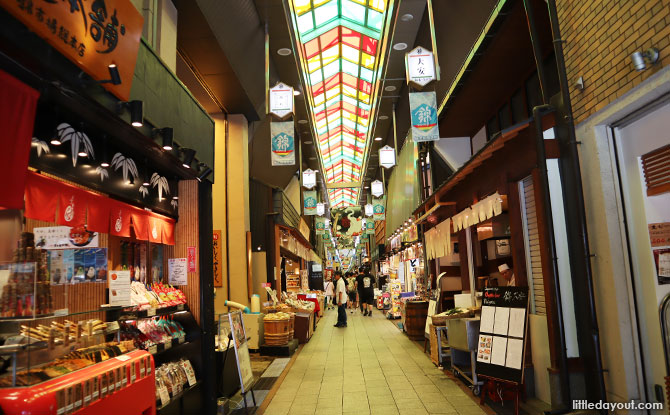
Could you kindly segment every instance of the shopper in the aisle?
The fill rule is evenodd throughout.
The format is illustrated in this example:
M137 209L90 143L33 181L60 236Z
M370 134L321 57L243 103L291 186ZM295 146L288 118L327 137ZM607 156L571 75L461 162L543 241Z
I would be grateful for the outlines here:
M363 304L364 314L366 316L371 316L373 308L374 300L374 291L375 277L370 274L369 270L365 268L362 275L361 282L362 287L360 300Z
M329 310L333 308L333 304L334 286L333 282L331 280L327 280L324 288L326 299L325 303L326 305L326 309Z
M337 323L333 326L338 327L346 327L347 325L346 307L347 301L347 296L346 287L341 271L335 271L336 287L335 292L336 300L338 307L338 318Z
M360 301L360 298L357 299L356 285L356 281L354 276L352 272L348 272L344 275L346 276L347 284L348 307L351 311L352 315L356 307L357 302Z
M358 271L359 271L357 276L356 279L356 289L358 293L359 303L361 312L365 315L367 315L366 310L365 304L363 300L363 280L365 268L364 266L360 266Z

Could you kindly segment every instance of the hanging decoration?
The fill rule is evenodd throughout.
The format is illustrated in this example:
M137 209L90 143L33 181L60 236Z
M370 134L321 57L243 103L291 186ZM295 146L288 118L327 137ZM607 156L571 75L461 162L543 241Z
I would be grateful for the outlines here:
M294 124L291 120L287 122L271 122L271 166L286 166L295 164Z
M303 177L302 185L304 188L311 189L315 187L316 185L316 171L312 170L308 168L308 169L304 170L302 179Z
M315 230L317 235L325 235L325 218L320 217L316 217L315 220Z
M293 88L281 82L280 82L269 90L270 113L281 120L285 119L294 113L294 92Z
M366 234L370 235L374 235L375 233L375 221L372 219L366 219L365 222L365 226Z
M45 141L40 140L36 137L32 137L31 143L31 147L32 146L36 148L38 157L41 157L42 153L46 154L50 154L50 149L48 143Z
M379 157L380 165L385 168L393 168L396 164L396 158L395 149L387 145L379 149Z
M378 199L374 199L373 202L373 206L374 220L376 221L380 221L385 220L385 206L386 198L385 196L383 197Z
M325 204L323 203L317 203L316 210L316 214L320 216L323 216L325 213Z
M317 199L317 192L312 190L313 191L303 191L303 215L316 215Z
M434 55L431 51L419 46L414 49L405 55L406 73L407 83L419 89L421 89L428 84L436 79L436 72Z
M104 183L104 179L109 177L109 173L107 169L101 166L100 166L95 169L96 175L97 173L100 177L100 181Z
M374 213L373 206L373 205L369 203L367 204L366 204L364 208L365 210L365 215L368 217L372 217Z
M363 213L360 206L352 206L342 209L333 209L331 212L331 217L333 221L333 230L337 238L344 238L339 241L346 245L345 239L361 235L362 231L362 225Z
M127 158L120 153L116 153L113 157L111 163L111 167L115 170L122 169L123 181L126 182L133 181L139 176L137 168L135 162L131 158Z
M376 180L371 183L371 194L376 197L381 197L384 193L384 186L382 182L378 180Z
M168 181L165 176L160 176L158 173L154 172L151 177L150 182L153 187L158 187L158 196L159 200L163 200L163 194L170 194L170 190L169 186Z
M439 132L437 116L437 111L436 94L433 90L429 92L417 92L409 94L410 111L412 128L412 135L414 142L420 142L435 141L439 140Z
M78 158L81 154L94 159L94 150L89 137L83 132L75 130L69 123L61 123L57 128L57 135L61 143L70 142L71 144L71 152L73 167L76 167Z

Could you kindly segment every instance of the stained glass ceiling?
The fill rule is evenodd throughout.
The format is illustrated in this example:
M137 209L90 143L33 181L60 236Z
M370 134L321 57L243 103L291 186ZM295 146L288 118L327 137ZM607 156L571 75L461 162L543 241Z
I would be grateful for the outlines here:
M363 178L363 170L369 146L371 130L371 116L376 102L382 49L381 45L387 28L386 19L388 0L292 0L291 7L293 26L296 31L305 88L312 119L312 126L317 138L316 142L326 184L360 183ZM328 188L331 209L345 207L357 204L360 188L356 187Z

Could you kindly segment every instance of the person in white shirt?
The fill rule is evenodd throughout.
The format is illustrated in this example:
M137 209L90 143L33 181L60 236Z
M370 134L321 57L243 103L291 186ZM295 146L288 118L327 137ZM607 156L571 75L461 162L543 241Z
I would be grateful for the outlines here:
M326 300L325 303L328 310L332 309L333 307L332 301L334 293L334 285L332 281L331 280L327 280L325 284L325 288L324 288Z
M335 292L335 296L336 302L338 306L338 318L337 322L333 327L346 327L347 325L346 304L347 306L347 294L346 285L342 276L341 270L340 272L339 270L335 272L336 285Z
M507 264L503 264L498 267L500 273L503 277L506 282L508 287L512 287L516 286L515 276L512 270Z

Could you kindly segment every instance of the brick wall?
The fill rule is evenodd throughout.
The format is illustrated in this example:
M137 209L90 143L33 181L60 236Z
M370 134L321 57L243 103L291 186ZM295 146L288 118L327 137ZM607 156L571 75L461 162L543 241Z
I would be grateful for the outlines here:
M588 0L557 0L558 15L563 39L566 65L575 122L579 123L627 92L664 66L670 63L670 0ZM649 69L639 72L634 69L630 57L633 52L645 50L655 46L660 52L659 62ZM581 91L575 87L575 81L581 76L584 80L585 88Z

